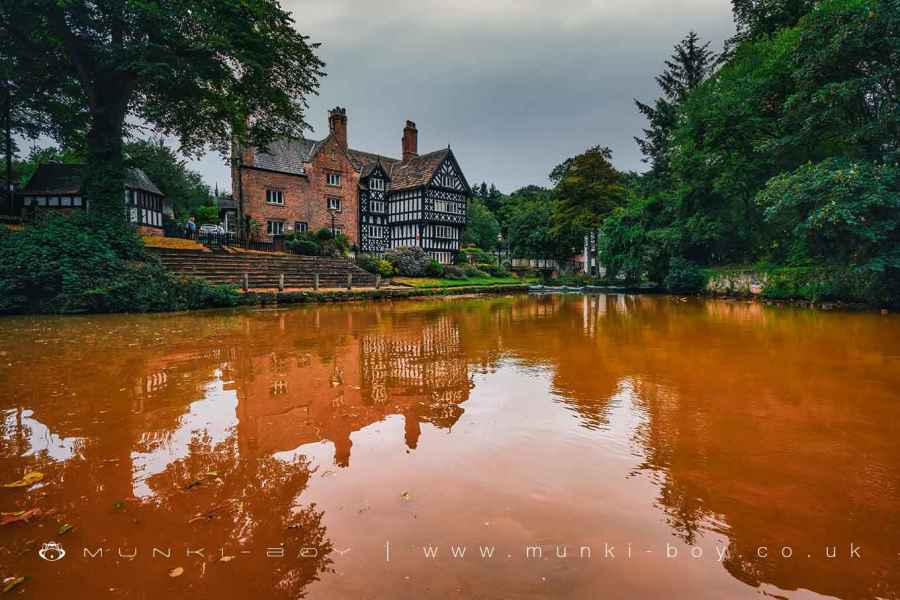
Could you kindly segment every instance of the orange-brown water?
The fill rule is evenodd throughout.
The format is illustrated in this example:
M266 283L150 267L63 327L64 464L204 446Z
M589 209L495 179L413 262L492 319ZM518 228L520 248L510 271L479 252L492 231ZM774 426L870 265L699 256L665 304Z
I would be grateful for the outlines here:
M0 319L0 484L39 470L45 478L30 488L0 489L0 512L42 509L39 519L0 526L0 577L29 576L9 596L45 599L430 598L900 598L900 320L895 315L824 313L733 302L608 295L487 298L170 315ZM67 554L55 562L37 555L46 542L57 542Z

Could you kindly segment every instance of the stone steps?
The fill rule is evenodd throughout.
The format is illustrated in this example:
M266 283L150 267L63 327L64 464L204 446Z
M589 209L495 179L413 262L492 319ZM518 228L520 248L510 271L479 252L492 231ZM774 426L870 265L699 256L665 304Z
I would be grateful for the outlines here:
M347 259L316 257L255 254L234 254L164 249L154 249L155 253L169 270L176 273L198 277L217 284L223 283L241 285L246 272L250 288L278 288L280 276L284 275L286 288L314 288L315 274L319 274L319 286L323 288L343 288L347 286L347 275L352 275L352 287L375 287L376 276L363 270Z

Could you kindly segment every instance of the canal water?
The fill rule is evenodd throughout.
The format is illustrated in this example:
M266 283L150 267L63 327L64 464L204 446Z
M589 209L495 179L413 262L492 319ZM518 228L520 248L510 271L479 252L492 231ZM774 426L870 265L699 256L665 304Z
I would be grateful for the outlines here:
M664 296L560 295L478 298L162 315L3 318L0 323L0 483L11 484L31 474L32 485L0 489L0 578L27 577L8 596L40 599L153 598L409 598L900 598L900 318L891 314L826 312Z

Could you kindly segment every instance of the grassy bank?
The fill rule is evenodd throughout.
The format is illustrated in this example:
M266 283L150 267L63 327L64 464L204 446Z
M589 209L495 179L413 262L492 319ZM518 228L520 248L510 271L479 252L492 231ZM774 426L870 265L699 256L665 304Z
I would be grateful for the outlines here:
M513 276L503 277L472 277L461 279L453 279L433 278L423 277L419 278L407 277L395 277L392 281L396 284L413 287L419 289L439 288L443 289L465 287L475 287L511 285L520 285L534 283L538 281L536 278L521 278Z
M237 305L270 305L316 303L403 299L425 297L477 294L503 294L526 293L529 285L520 282L513 284L501 284L489 286L426 287L410 288L395 288L322 291L292 291L250 292L239 294Z

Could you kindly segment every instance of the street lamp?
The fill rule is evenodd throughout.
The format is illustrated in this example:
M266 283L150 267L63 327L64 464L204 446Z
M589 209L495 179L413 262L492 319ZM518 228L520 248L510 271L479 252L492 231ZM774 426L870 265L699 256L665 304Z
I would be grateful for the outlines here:
M502 232L498 232L497 237L497 265L499 269L501 266L501 248L503 240Z

